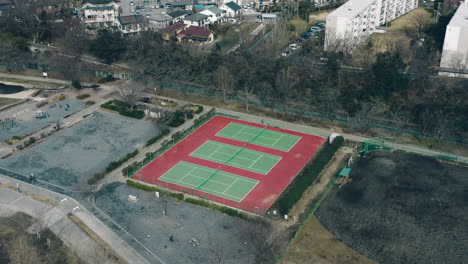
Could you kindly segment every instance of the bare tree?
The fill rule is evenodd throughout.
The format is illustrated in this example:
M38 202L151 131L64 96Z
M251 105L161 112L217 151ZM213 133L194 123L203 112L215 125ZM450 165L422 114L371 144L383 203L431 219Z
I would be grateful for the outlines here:
M416 13L412 18L412 23L416 28L418 36L419 38L423 32L423 31L428 23L428 21L426 17L426 14L422 13Z
M224 255L224 246L222 242L222 241L217 240L215 244L214 242L210 247L210 251L214 259L214 263L218 264L222 264L223 263Z
M118 96L121 100L129 104L132 109L135 106L139 99L141 99L143 95L144 87L141 86L134 83L128 83L128 82L123 85L122 85L117 88Z
M218 89L222 91L223 95L223 101L226 101L226 95L230 94L233 90L234 80L228 68L224 66L219 66L215 73L215 83Z

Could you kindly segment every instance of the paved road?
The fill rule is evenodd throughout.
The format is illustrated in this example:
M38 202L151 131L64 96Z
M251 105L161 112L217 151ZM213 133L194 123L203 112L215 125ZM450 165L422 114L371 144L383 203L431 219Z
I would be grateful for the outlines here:
M106 243L110 245L121 258L128 263L138 263L147 264L147 260L142 257L131 247L116 235L105 225L73 198L68 197L19 181L0 175L0 208L5 208L9 211L23 212L32 216L39 221L27 230L34 233L45 227L49 228L53 232L67 243L87 263L113 263L108 260L106 261L105 255L101 253L100 246L93 240L80 228L66 216L71 213L77 217L103 239ZM41 202L31 197L31 193L53 201L54 204ZM18 185L20 191L14 191L14 190ZM6 188L8 186L14 188Z

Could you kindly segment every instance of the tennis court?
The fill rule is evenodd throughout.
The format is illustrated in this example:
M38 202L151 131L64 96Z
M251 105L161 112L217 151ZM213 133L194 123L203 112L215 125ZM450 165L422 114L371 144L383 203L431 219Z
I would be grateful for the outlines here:
M281 159L281 157L240 147L235 146L209 140L189 155L191 156L216 162L263 174L267 174Z
M215 135L217 136L232 139L266 147L288 152L292 149L301 138L300 136L293 135L257 127L232 122Z
M162 175L159 179L160 180L172 183L191 188L213 194L221 197L239 202L241 202L244 198L258 183L258 181L233 174L210 168L194 164L187 162L181 161L168 171Z

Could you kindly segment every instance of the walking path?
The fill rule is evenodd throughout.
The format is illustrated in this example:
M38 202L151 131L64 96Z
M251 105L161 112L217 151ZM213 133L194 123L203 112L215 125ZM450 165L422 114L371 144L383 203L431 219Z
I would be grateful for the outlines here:
M145 264L149 262L142 257L131 247L73 198L58 194L34 185L19 181L0 175L0 207L5 207L11 210L22 212L32 216L39 221L36 225L28 229L31 232L36 232L43 228L48 228L63 240L83 260L88 263L113 263L114 261L106 257L106 253L97 242L90 238L90 236L68 218L68 214L72 214L92 230L106 243L114 250L114 253L127 263L140 263Z

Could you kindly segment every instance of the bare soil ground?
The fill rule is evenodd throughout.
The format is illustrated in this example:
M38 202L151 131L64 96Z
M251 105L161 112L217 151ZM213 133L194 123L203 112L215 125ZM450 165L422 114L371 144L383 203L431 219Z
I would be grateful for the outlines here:
M373 152L367 157L356 162L351 173L351 181L340 188L336 185L322 203L316 214L319 220L336 238L360 253L380 263L425 263L468 263L468 253L466 249L468 233L468 176L468 168L439 162L434 159L398 151L396 152Z
M330 233L325 229L315 216L312 216L309 220L296 240L290 245L283 258L279 263L282 264L300 264L309 263L332 264L338 263L343 264L352 264L356 263L365 264L373 264L375 262L361 255L350 248L343 243L339 241Z

